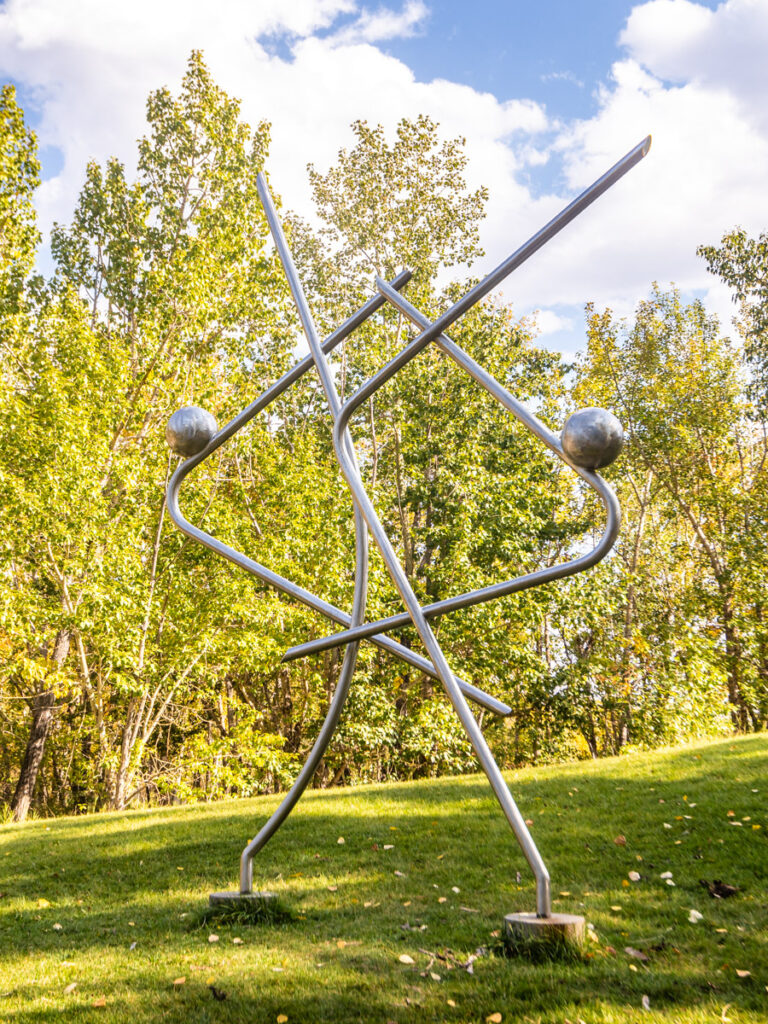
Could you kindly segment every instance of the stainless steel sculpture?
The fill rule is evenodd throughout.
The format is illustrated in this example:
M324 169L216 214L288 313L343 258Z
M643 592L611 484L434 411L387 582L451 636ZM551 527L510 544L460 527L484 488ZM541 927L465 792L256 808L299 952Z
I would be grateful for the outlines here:
M323 726L300 774L278 808L241 854L239 893L212 894L212 902L253 897L252 860L291 812L312 776L335 730L351 683L360 641L366 638L442 683L536 879L536 915L514 915L556 927L566 915L552 915L549 873L469 707L467 698L500 716L512 713L508 705L454 676L428 622L430 618L578 573L596 564L611 550L619 531L620 511L614 492L594 470L613 462L624 440L619 422L606 410L584 409L572 415L565 426L561 440L443 332L648 154L649 136L436 320L432 323L399 293L412 276L405 270L389 283L376 278L376 295L324 340L320 340L263 174L258 175L258 188L269 226L296 305L311 353L218 432L210 414L193 406L178 411L170 420L166 434L170 447L187 458L177 469L168 485L167 506L174 523L186 534L263 581L345 627L341 631L288 650L283 660L290 660L336 646L346 646L339 680ZM365 490L348 425L355 411L414 357L433 341L594 490L606 509L606 523L602 537L594 549L567 562L421 607ZM182 481L199 465L313 366L318 372L332 418L334 451L353 497L356 538L356 569L352 611L348 614L219 541L188 522L179 509L178 498ZM342 404L326 355L386 302L412 321L421 333ZM369 530L407 609L404 613L365 623ZM408 625L416 628L430 659L422 658L385 635L387 631Z

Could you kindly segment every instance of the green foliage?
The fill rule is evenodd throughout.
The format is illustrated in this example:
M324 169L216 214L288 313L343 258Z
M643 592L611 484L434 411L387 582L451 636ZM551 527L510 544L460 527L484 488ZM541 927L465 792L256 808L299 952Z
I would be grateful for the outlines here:
M46 283L31 274L38 239L32 202L39 175L34 142L9 86L2 92L0 190L0 394L6 419L0 449L0 802L23 814L250 795L288 786L316 737L338 679L341 651L283 666L285 648L329 630L328 622L278 596L169 527L163 492L176 463L163 443L164 422L180 404L203 404L224 424L293 362L301 332L267 230L255 183L269 150L269 124L250 129L194 52L177 96L163 88L150 95L134 180L117 160L88 165L72 220L53 229L54 278ZM575 369L538 347L528 325L497 299L476 306L452 327L455 340L556 430L573 405L607 404L625 421L630 441L625 457L609 471L624 506L625 526L614 557L585 576L503 598L433 622L456 673L512 705L510 720L482 722L503 765L591 756L736 728L759 729L768 719L768 632L764 610L765 435L746 390L757 386L764 290L764 245L735 232L706 257L742 300L752 379L701 304L655 289L629 326L589 307L587 352ZM366 486L418 598L427 603L569 560L598 538L604 522L592 494L435 346L429 346L361 410L352 427ZM355 144L324 172L308 168L320 227L284 217L318 326L328 333L370 296L374 276L413 271L407 297L434 318L473 283L447 279L475 261L487 190L466 188L464 140L443 140L433 120L401 120L393 136L360 120L353 125ZM182 506L189 520L340 607L350 607L354 576L352 506L333 454L325 398L311 373L194 473L184 486ZM435 682L364 642L346 713L316 776L316 785L465 773L475 761L459 723ZM362 326L333 356L339 387L345 397L411 340L415 330L388 306ZM372 552L367 615L375 619L402 609L379 554ZM415 632L404 628L397 639L414 646Z
M742 317L739 325L745 340L745 354L753 375L749 391L764 416L768 399L768 234L763 233L757 239L749 238L743 229L738 228L723 236L720 247L702 246L696 251L706 259L709 270L721 278L733 291L733 297L740 305Z

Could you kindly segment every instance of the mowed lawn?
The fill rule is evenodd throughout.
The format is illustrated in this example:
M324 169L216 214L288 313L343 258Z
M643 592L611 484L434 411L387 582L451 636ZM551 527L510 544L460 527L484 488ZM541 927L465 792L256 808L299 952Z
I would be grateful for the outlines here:
M734 1022L768 1022L768 734L646 754L511 773L507 778L551 871L556 909L585 915L594 930L582 956L538 962L505 955L498 932L505 912L534 909L534 888L526 865L483 776L310 793L255 862L256 885L278 893L284 914L262 923L202 919L209 892L235 888L240 849L279 801L273 798L34 822L0 828L0 1020L20 1024L60 1021L285 1022L542 1022ZM701 883L717 879L739 888L733 897L716 900Z

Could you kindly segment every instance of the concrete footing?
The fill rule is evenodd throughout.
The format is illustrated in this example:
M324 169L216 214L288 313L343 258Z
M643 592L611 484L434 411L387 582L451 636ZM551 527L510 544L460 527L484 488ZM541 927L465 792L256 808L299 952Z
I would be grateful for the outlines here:
M548 917L539 917L534 913L513 913L505 916L504 921L505 940L510 944L517 942L572 943L579 944L585 939L585 917L563 913L553 914Z
M234 891L211 893L209 897L209 903L211 907L251 908L258 906L265 906L274 902L277 898L276 894L268 891L244 893Z

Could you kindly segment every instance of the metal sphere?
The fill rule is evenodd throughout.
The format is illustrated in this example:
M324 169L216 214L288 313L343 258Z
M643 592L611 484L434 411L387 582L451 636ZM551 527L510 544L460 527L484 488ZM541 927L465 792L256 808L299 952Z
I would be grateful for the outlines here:
M561 435L561 441L564 452L573 463L583 468L594 470L610 465L618 456L623 446L624 435L621 423L610 411L595 407L589 407L577 411L568 418Z
M218 430L216 421L212 415L202 408L194 406L187 406L176 411L171 417L167 424L165 434L167 442L172 450L177 454L187 458L199 453L207 446Z

